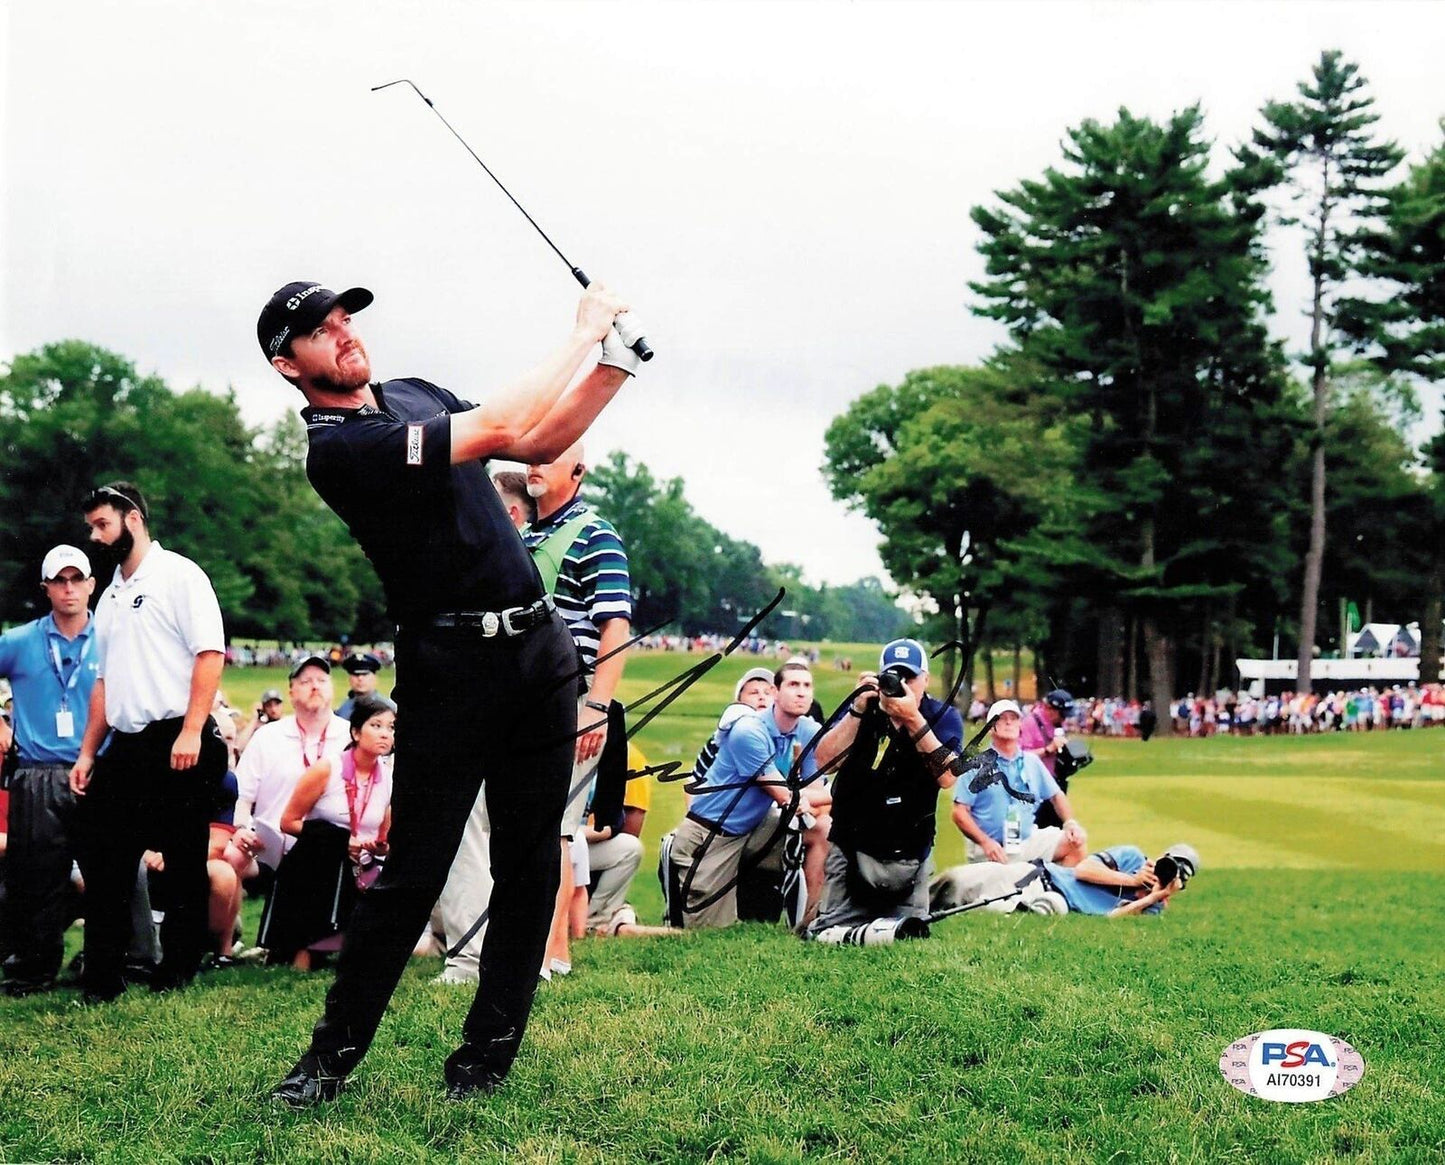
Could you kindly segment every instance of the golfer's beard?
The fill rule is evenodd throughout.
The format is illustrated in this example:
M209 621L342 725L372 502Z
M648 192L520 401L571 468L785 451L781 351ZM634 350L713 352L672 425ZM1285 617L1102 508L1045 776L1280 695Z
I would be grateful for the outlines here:
M526 491L529 497L533 499L539 499L545 495L547 491L547 487L545 483L537 482L528 482L526 486Z
M95 572L98 576L103 569L106 573L111 573L124 562L134 548L134 538L129 529L124 529L113 543L94 542L89 550L89 556L101 568Z
M338 359L338 372L335 379L319 375L312 383L317 387L333 393L348 393L364 387L369 383L371 373L368 355L364 349L358 346L355 350L360 356L360 362L349 362L343 366Z

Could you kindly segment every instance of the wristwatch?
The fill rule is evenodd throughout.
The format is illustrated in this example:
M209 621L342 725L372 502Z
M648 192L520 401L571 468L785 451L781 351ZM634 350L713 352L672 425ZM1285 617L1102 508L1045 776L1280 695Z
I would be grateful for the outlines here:
M609 713L609 706L600 702L588 699L584 702L584 706L588 708L604 714Z

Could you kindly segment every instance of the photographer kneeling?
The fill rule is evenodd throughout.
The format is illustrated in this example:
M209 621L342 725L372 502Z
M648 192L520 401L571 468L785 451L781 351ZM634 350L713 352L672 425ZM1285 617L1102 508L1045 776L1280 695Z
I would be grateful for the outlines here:
M865 945L927 934L925 925L898 928L896 919L923 919L929 911L928 890L938 791L953 786L963 734L962 720L956 709L927 695L928 667L926 652L918 641L896 640L883 648L879 675L864 674L846 715L830 730L829 738L847 751L833 786L831 847L826 860L822 904L807 937L821 941ZM886 740L886 752L879 758L879 746Z

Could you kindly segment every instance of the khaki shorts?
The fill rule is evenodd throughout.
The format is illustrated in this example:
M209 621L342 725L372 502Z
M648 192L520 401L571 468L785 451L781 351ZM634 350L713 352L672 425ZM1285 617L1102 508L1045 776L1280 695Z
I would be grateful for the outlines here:
M1063 831L1058 827L1045 827L1033 831L1028 838L1024 839L1018 852L1009 855L1009 862L1030 862L1038 859L1053 861L1058 847L1063 838ZM965 847L968 863L990 862L990 860L981 847L970 838L965 838Z
M773 872L781 872L784 831L780 828L781 810L776 804L753 830L740 836L729 836L686 817L675 832L672 855L687 895L683 918L684 929L698 929L728 926L738 921L736 883L744 863Z

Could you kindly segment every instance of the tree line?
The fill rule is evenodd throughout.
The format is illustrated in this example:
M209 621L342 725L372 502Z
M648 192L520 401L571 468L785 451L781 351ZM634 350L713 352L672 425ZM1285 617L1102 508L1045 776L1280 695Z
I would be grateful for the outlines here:
M1374 103L1356 66L1330 50L1290 101L1265 103L1253 138L1217 159L1197 105L1157 122L1122 109L1111 124L1088 120L1067 132L1061 162L972 209L986 276L971 285L974 313L1000 322L1009 337L981 366L919 369L859 397L827 430L825 471L835 496L874 519L884 534L883 560L893 578L937 607L935 634L960 640L966 661L990 646L1031 646L1042 678L1093 692L1151 696L1159 707L1184 690L1228 685L1233 656L1270 650L1277 637L1299 654L1300 687L1307 687L1315 650L1339 646L1332 612L1344 599L1392 621L1420 620L1425 639L1421 678L1435 678L1445 574L1445 437L1415 450L1406 435L1421 413L1413 385L1440 379L1445 326L1445 144L1397 176L1404 151L1374 135ZM1302 227L1311 288L1309 349L1292 355L1268 335L1270 260L1264 234L1274 221Z
M153 532L163 544L198 561L214 583L232 638L372 642L393 637L376 575L340 521L321 503L305 478L306 436L294 412L256 430L244 424L234 393L216 394L199 387L177 393L156 376L141 376L125 357L81 341L62 341L16 357L0 377L0 508L8 517L0 527L0 626L33 619L46 609L37 574L44 552L61 541L85 547L87 534L79 506L94 486L110 480L134 480L151 504ZM895 635L907 618L876 578L838 587L808 585L795 564L766 565L757 547L724 534L692 511L680 478L658 483L647 468L618 452L591 473L587 494L619 529L629 547L639 629L731 634L786 586L788 596L757 630L769 637L877 641Z

